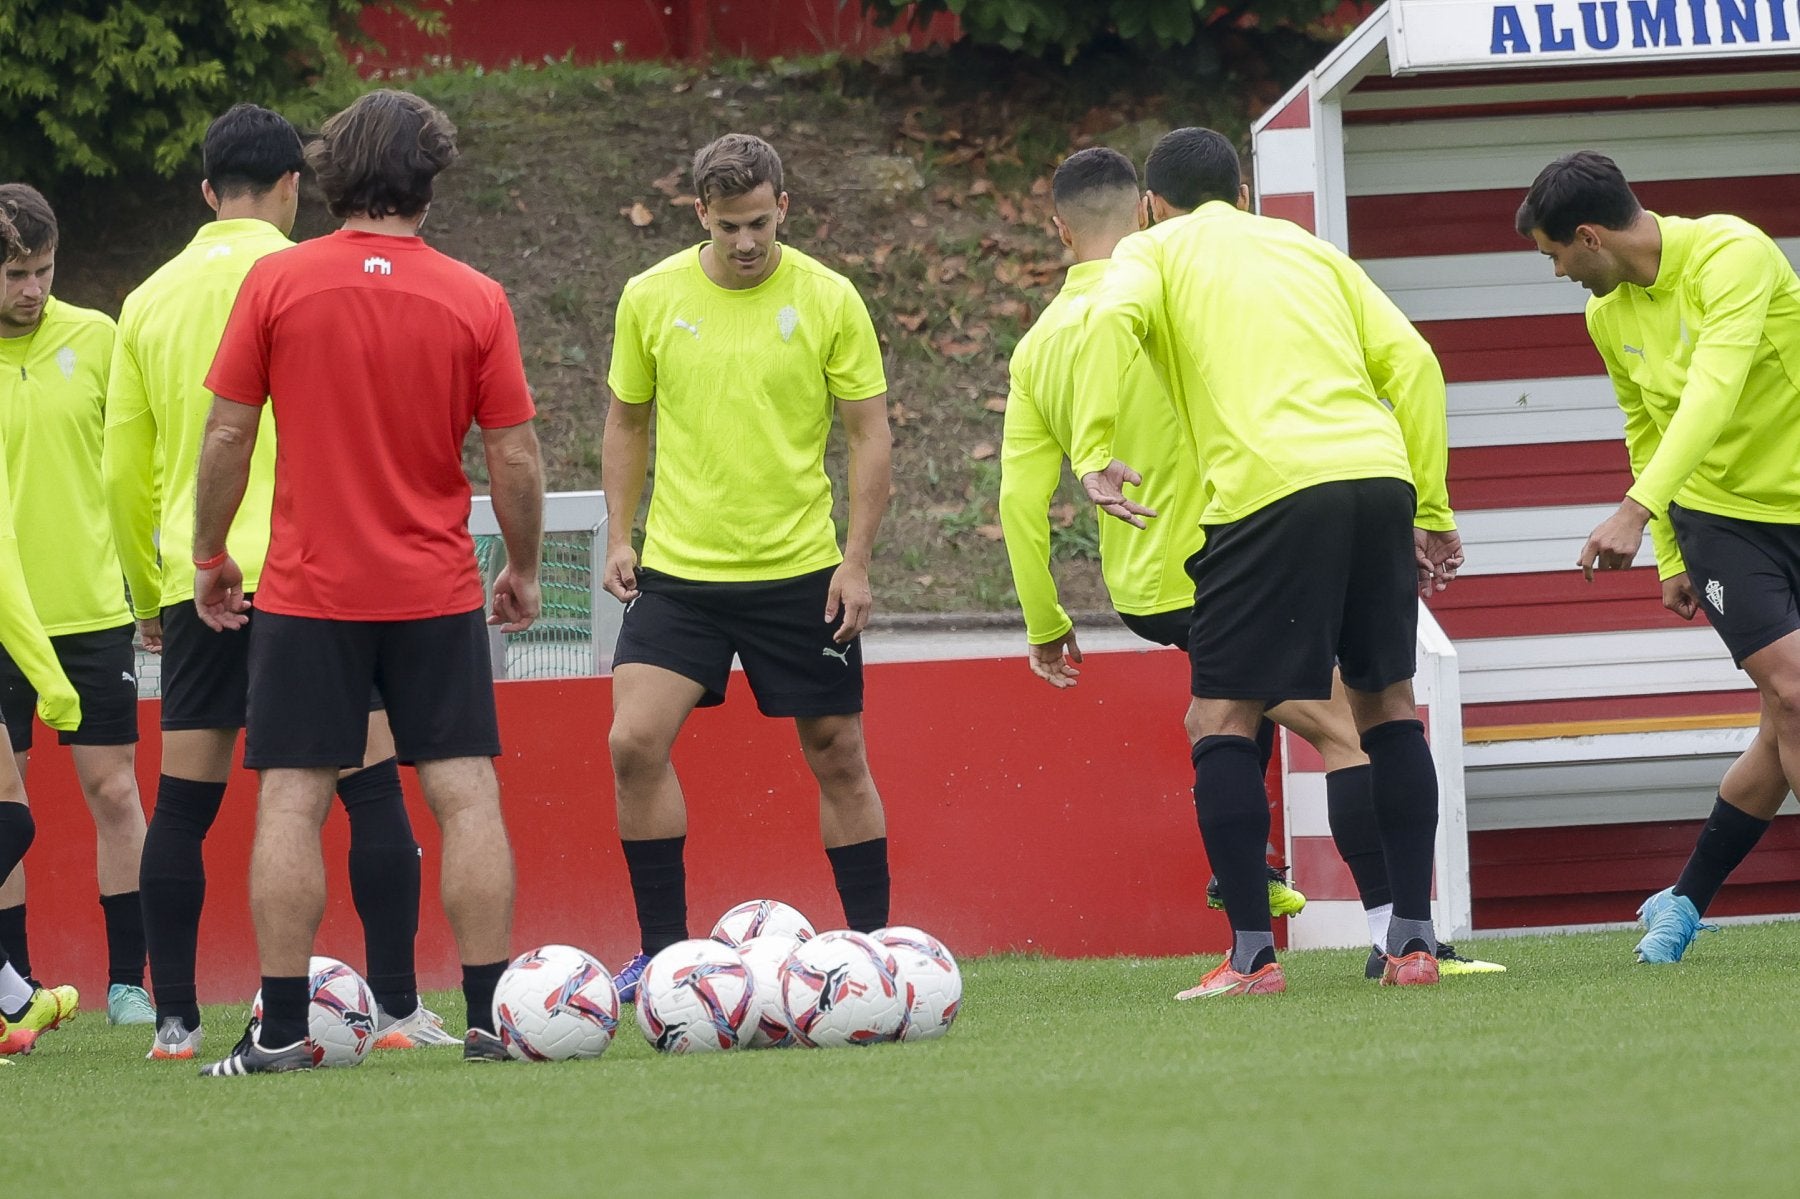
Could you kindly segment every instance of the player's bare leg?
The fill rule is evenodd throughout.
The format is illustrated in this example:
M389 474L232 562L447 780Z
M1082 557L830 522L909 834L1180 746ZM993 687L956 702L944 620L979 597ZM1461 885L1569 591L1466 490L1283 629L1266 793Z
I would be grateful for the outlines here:
M443 905L464 964L490 963L509 957L515 880L511 849L500 806L498 784L492 761L482 756L418 762L420 784L442 833L441 893Z
M851 714L796 718L796 728L805 758L820 787L820 830L844 910L846 926L867 933L888 924L891 888L885 818L881 800L869 769L861 714Z

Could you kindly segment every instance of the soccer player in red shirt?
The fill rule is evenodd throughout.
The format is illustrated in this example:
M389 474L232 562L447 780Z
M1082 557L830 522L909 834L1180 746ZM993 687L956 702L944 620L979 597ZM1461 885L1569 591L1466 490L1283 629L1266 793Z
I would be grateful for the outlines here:
M491 1014L493 989L508 959L514 874L492 760L500 751L481 588L467 523L471 491L460 460L469 424L479 424L508 563L495 581L491 623L516 633L538 616L543 473L512 312L499 284L428 246L419 235L437 174L457 157L454 125L427 102L406 93L380 89L328 120L307 154L332 213L346 222L339 232L260 259L245 279L206 384L216 397L200 460L194 544L196 606L209 627L234 628L245 622L241 574L225 542L244 489L264 398L273 404L280 433L270 540L252 632L245 764L262 775L250 891L262 971L263 1014L228 1056L201 1071L213 1077L311 1068L307 1026L309 956L325 902L319 833L339 771L363 760L370 686L383 694L399 761L414 766L443 837L443 899L460 952L468 1014L465 1060L505 1060Z

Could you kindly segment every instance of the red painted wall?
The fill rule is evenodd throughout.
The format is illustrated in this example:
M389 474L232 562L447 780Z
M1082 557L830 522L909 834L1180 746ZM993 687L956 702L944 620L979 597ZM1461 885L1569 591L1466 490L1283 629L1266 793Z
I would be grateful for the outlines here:
M1063 956L1221 951L1229 940L1222 915L1205 910L1202 889L1209 872L1195 823L1184 732L1186 658L1167 651L1089 654L1080 687L1057 693L1029 674L1021 658L870 666L868 732L872 763L890 815L895 921L922 925L965 955L1016 949ZM499 767L519 872L514 947L569 941L616 962L635 949L635 921L617 839L605 738L610 709L609 679L502 683L498 689L506 754ZM842 920L828 865L817 839L816 797L789 723L761 719L740 679L727 706L695 713L675 753L690 805L690 928L699 936L733 903L762 895L791 901L823 928ZM40 832L28 859L33 967L41 976L101 992L105 977L103 933L94 880L92 831L65 753L40 730L28 785ZM209 892L200 945L200 992L208 1002L247 998L257 983L245 879L254 821L254 781L239 776L207 846ZM437 837L405 770L427 874L418 961L425 986L454 985L457 959L436 896ZM325 834L331 898L317 948L361 967L364 955L343 869L348 830L335 807ZM158 705L143 704L139 775L147 809L155 786ZM1282 844L1278 802L1273 844Z
M362 28L380 43L381 51L363 50L365 69L422 65L435 58L501 68L515 61L535 63L572 54L578 62L699 58L715 55L761 59L841 51L859 55L900 36L865 17L855 0L530 0L427 0L425 6L444 12L446 32L427 37L391 11L366 9ZM954 17L938 15L922 28L903 35L911 49L954 41L960 32Z

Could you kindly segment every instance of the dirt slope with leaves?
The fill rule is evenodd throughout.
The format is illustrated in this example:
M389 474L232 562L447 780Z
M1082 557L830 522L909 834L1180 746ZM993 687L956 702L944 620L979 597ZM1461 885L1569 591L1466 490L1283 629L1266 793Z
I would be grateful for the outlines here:
M867 63L727 65L702 72L639 66L438 74L400 81L446 107L461 128L462 159L441 179L426 233L436 245L502 280L512 296L538 405L552 488L596 488L614 307L626 278L702 237L692 213L686 166L693 149L727 130L761 133L783 153L792 205L785 238L855 280L885 345L895 439L894 497L878 545L874 582L884 611L1006 611L1014 603L996 513L1007 354L1059 287L1066 260L1050 223L1049 174L1063 155L1086 144L1111 144L1141 161L1154 137L1173 125L1208 124L1235 134L1314 58L1313 46L1245 42L1227 59L1152 62L1099 53L1064 69L969 49ZM191 177L175 185L145 184L59 198L64 228L59 294L115 313L126 291L183 243L204 214ZM1071 609L1104 609L1092 520L1068 479L1052 513L1058 571ZM320 205L309 203L295 235L314 236L332 225ZM842 445L833 438L833 477L842 479Z

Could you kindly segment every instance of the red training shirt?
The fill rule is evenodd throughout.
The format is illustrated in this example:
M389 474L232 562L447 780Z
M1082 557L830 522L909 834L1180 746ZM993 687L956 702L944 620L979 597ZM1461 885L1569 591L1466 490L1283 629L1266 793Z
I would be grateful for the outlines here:
M461 446L472 421L487 429L526 423L536 413L524 374L513 314L500 284L428 246L422 238L340 231L258 260L241 288L205 385L215 396L249 405L274 404L277 450L270 547L255 606L278 614L342 620L408 620L464 613L482 606L483 591L467 526L472 491L461 465Z

